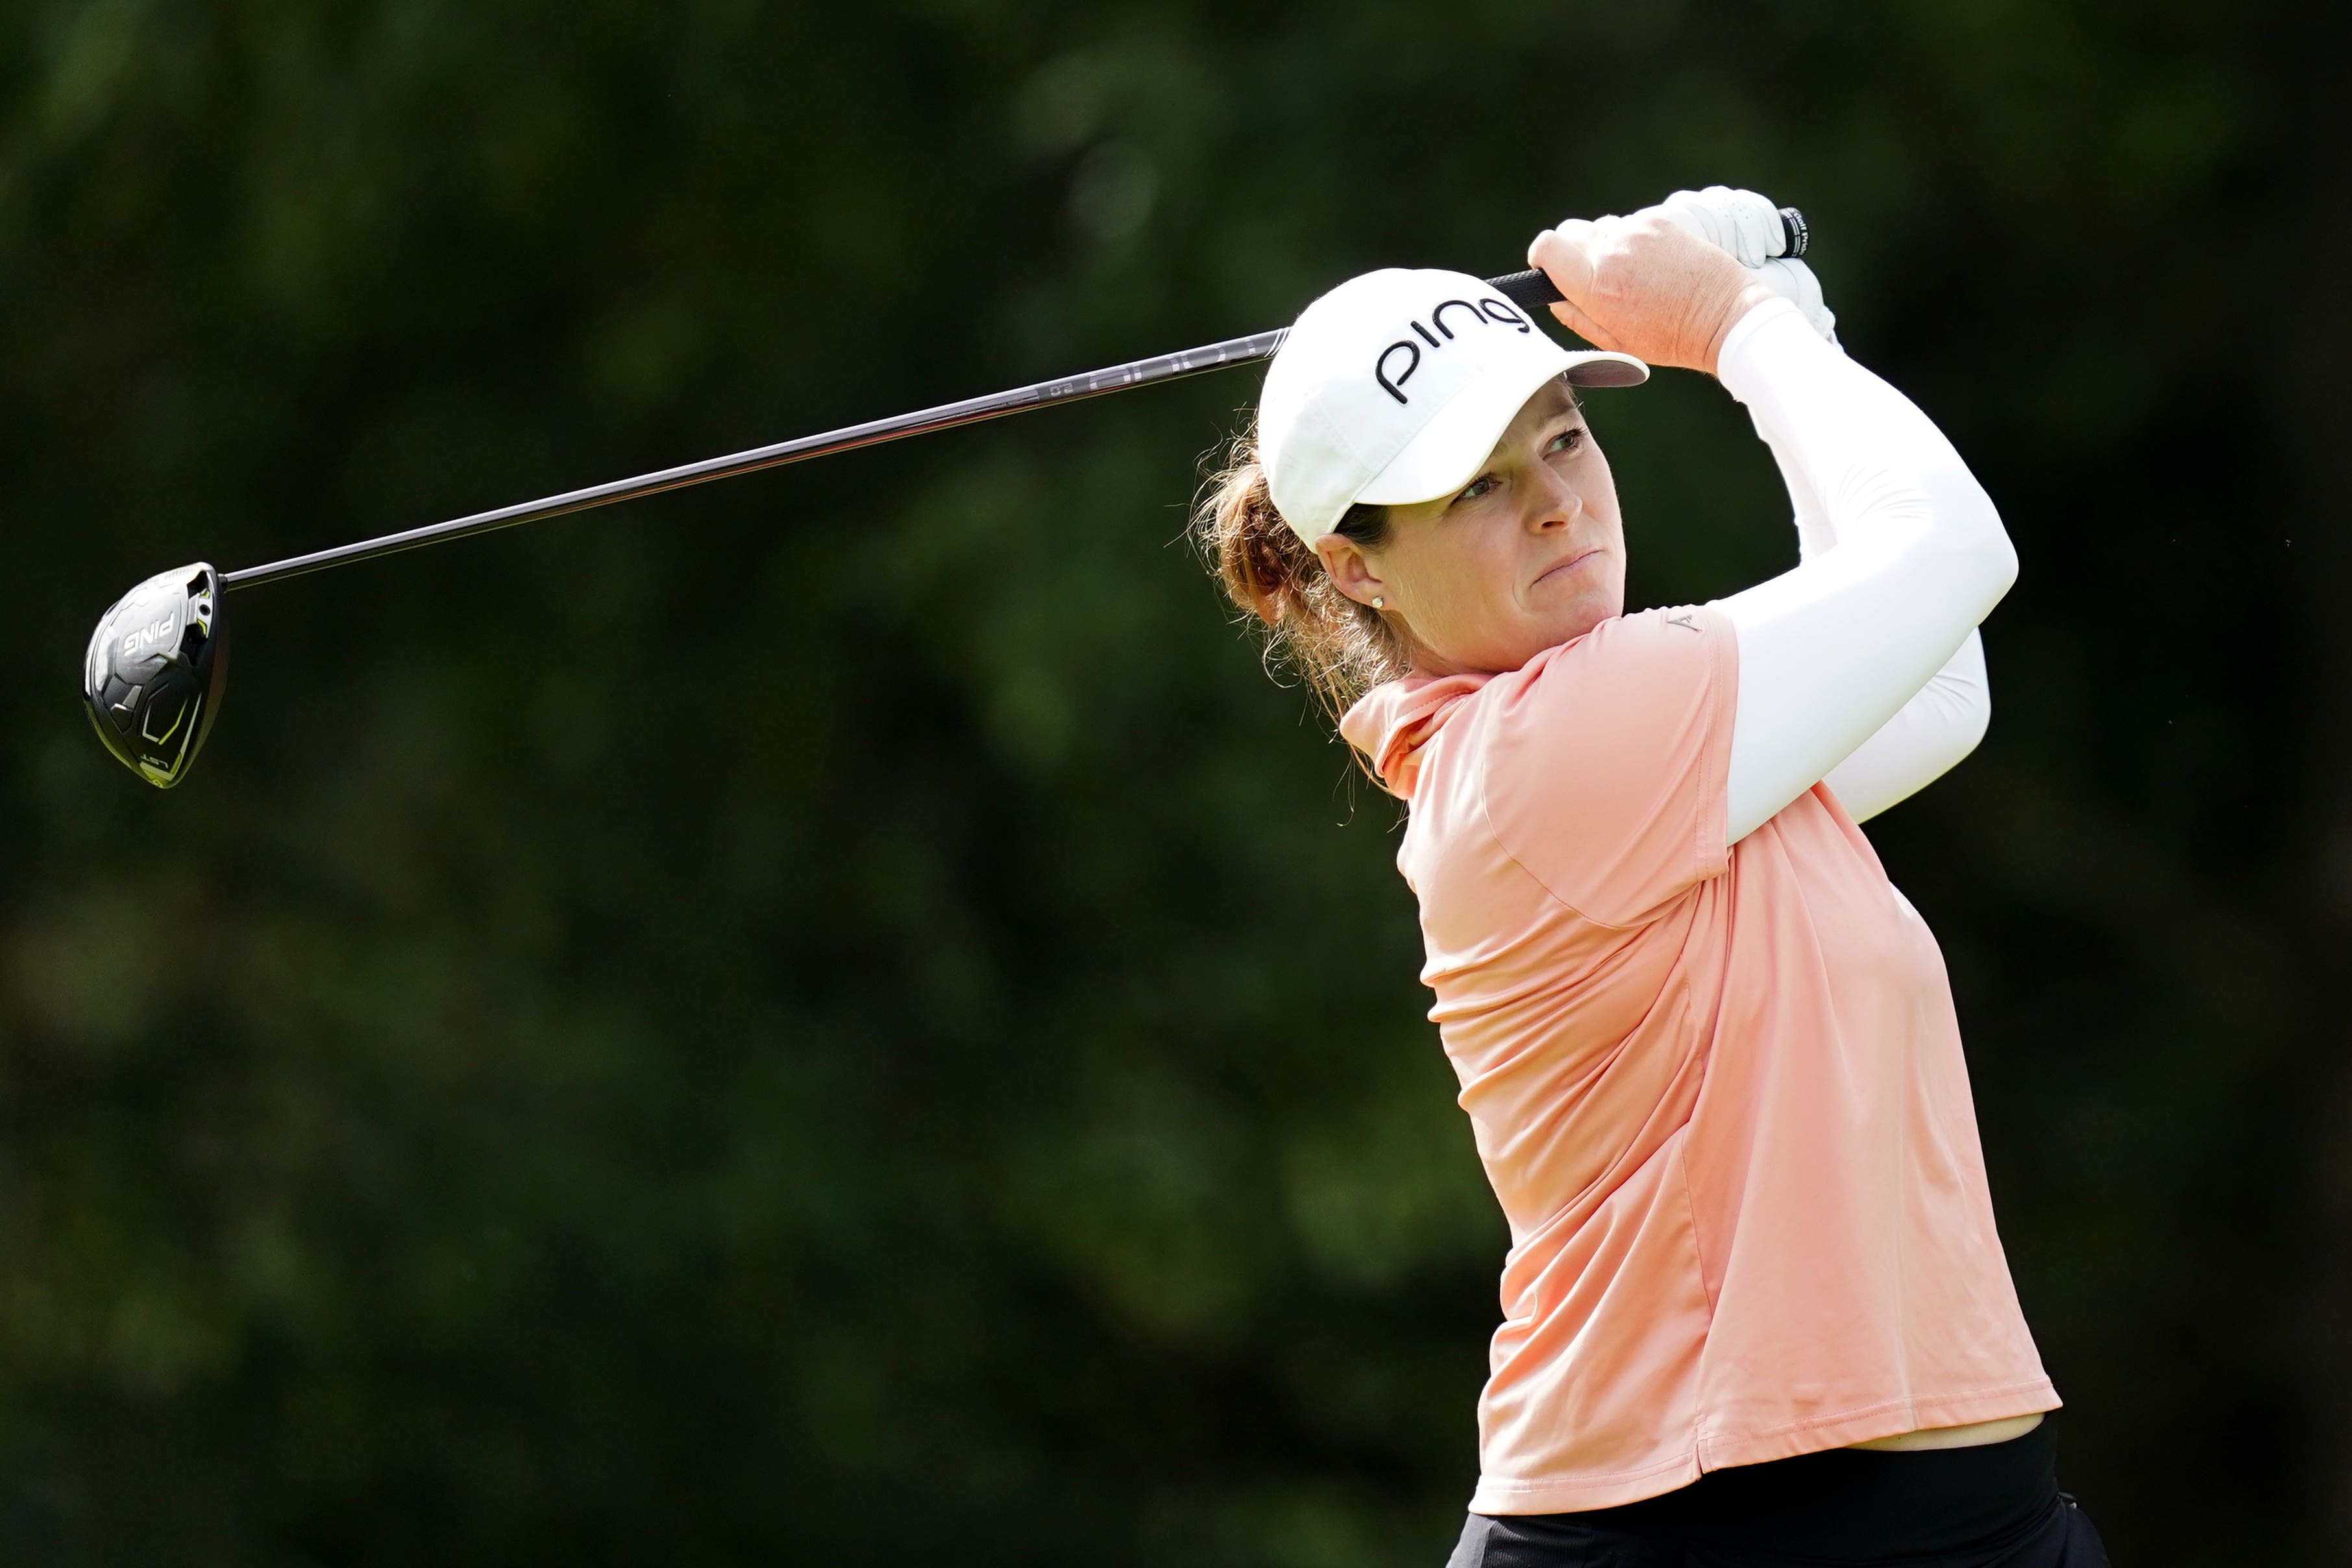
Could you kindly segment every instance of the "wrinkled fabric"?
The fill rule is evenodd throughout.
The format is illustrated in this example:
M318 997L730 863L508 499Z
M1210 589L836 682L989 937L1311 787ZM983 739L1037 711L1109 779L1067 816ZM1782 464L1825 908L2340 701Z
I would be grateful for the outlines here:
M2044 1411L2058 1405L2020 1310L1995 1229L1953 1005L1937 943L1827 787L1816 787L1733 847L1725 847L1725 777L1738 682L1735 631L1717 611L1684 606L1619 617L1507 674L1394 681L1364 698L1341 728L1411 810L1397 864L1417 897L1439 1031L1512 1239L1479 1417L1482 1477L1471 1506L1479 1514L1552 1513L1625 1503L1686 1485L1700 1474L1911 1431Z

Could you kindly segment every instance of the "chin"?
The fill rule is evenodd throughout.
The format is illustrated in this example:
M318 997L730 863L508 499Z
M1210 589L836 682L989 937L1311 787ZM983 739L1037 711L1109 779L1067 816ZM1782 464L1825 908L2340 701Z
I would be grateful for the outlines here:
M1622 614L1622 595L1588 595L1548 618L1548 630L1551 633L1546 646L1556 646L1583 637L1606 621Z
M1593 606L1573 615L1547 615L1526 624L1511 645L1493 647L1481 662L1484 668L1498 672L1519 668L1543 652L1582 637L1616 613Z

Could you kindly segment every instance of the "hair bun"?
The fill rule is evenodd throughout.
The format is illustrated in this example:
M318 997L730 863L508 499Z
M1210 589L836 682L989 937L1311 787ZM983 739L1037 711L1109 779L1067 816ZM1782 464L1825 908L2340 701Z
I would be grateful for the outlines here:
M1253 432L1234 439L1223 468L1211 477L1195 511L1192 531L1197 544L1231 601L1262 626L1269 673L1279 664L1292 667L1336 721L1369 689L1403 673L1407 663L1398 635L1383 616L1341 594L1327 574L1318 553L1286 525L1275 506ZM1339 531L1375 531L1385 519L1378 509L1354 508Z

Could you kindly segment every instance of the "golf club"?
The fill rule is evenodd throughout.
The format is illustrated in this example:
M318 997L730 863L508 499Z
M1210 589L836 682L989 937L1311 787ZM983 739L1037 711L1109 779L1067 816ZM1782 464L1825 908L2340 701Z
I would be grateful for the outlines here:
M1287 329L1262 332L762 447L224 574L201 561L161 573L138 584L106 612L95 628L85 658L84 695L91 723L110 752L134 773L161 789L184 780L216 720L228 670L227 592L798 461L1270 358L1281 345ZM1486 280L1510 304L1529 311L1562 298L1542 271L1526 270ZM1780 255L1802 257L1810 235L1801 212L1783 207ZM1603 363L1590 367L1589 384L1604 385L1616 368Z

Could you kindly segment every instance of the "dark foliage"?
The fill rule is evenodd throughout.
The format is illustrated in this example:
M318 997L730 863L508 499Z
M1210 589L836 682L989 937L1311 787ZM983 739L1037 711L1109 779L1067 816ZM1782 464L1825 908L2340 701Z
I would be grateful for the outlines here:
M2351 207L2319 21L2158 0L1461 4L814 5L597 0L25 0L0 16L0 507L11 555L0 825L0 1554L11 1563L268 1564L906 1562L1434 1565L1459 1523L1502 1237L1428 1024L1390 801L1364 793L1300 694L1265 682L1179 538L1199 458L1255 391L1252 374L1204 379L242 595L227 714L191 784L161 796L116 771L76 709L76 659L97 612L143 574L200 555L224 567L1280 321L1325 285L1377 263L1510 269L1543 223L1721 179L1803 204L1847 343L1943 420L2004 508L2025 576L1988 631L2000 713L1980 754L1872 833L1947 945L2014 1268L2063 1393L2065 1465L2125 1563L2340 1563L2350 1168L2339 982L2351 873L2338 421ZM1718 390L1675 374L1594 405L1624 489L1643 603L1725 593L1792 555L1769 461Z

